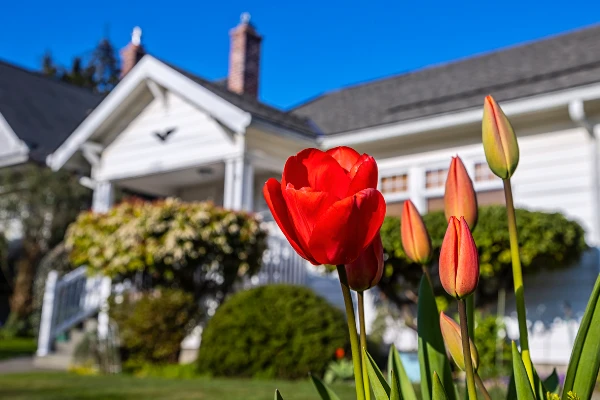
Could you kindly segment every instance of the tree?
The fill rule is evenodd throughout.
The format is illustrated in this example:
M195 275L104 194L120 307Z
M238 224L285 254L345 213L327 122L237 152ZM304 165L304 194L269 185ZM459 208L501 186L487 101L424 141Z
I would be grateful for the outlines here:
M16 333L24 333L28 330L27 321L32 309L32 292L33 282L38 264L46 252L62 241L68 226L75 219L79 212L90 207L91 192L79 184L76 176L64 171L54 172L46 167L31 163L0 171L0 184L3 192L0 198L0 222L4 227L19 225L21 232L21 247L14 261L13 276L8 277L13 286L10 301L10 314L7 324Z

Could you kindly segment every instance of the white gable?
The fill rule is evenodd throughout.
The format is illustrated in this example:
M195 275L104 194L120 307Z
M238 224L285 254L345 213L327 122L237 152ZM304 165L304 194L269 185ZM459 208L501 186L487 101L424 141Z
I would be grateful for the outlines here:
M122 132L118 133L115 140L106 147L101 156L100 163L94 170L94 178L98 180L113 180L122 178L146 175L191 167L225 159L239 154L241 149L233 134L204 111L193 105L172 92L166 92L164 99L158 98L153 100ZM157 135L165 135L169 130L173 131L162 141Z
M24 162L28 160L28 149L26 145L21 142L2 115L0 113L0 167L4 167Z

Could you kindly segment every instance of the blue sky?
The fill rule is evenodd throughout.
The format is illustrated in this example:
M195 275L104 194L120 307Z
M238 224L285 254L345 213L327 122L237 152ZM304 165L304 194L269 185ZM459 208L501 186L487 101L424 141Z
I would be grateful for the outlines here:
M498 0L494 1L338 1L311 0L295 1L207 1L107 0L100 2L30 0L26 2L9 1L2 5L3 22L0 26L0 58L30 68L39 68L41 56L49 50L59 62L68 63L74 55L87 54L102 37L108 25L110 38L119 49L127 44L133 27L138 24L143 30L143 42L150 53L207 78L217 79L226 76L229 45L228 30L238 23L240 14L245 11L249 12L256 27L263 36L260 98L268 103L287 108L319 94L353 84L408 71L539 38L595 23L600 20L600 1L543 1Z

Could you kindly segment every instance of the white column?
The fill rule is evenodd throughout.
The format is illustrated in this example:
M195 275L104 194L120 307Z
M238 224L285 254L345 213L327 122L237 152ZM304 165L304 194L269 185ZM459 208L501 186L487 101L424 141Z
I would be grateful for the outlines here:
M101 181L96 183L93 195L92 209L94 212L103 213L107 212L112 206L114 201L114 195L113 186L111 182Z
M408 173L408 177L409 181L408 183L409 197L413 202L418 211L422 214L427 213L427 202L423 194L425 186L424 183L424 172L423 168L419 167L410 167Z
M244 158L241 156L235 158L226 160L225 165L224 200L224 208L227 208L235 210L241 210L243 205L243 194L244 189L243 185L244 179Z
M242 209L249 212L253 211L254 205L254 169L252 164L250 160L246 159L245 158L243 168L243 186L242 205Z
M50 352L52 340L52 332L53 328L52 324L54 311L54 303L56 292L56 286L58 278L58 273L52 269L47 276L43 300L41 317L38 340L37 356L41 357L45 356Z

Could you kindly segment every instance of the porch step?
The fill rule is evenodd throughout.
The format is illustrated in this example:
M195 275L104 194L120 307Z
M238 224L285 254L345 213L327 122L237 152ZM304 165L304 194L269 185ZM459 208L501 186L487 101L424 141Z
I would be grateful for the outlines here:
M42 357L36 356L33 361L33 364L36 369L55 370L66 371L70 367L72 359L72 355L52 353Z
M41 369L60 370L65 371L72 365L74 354L77 348L84 339L87 333L96 329L97 323L95 319L89 318L77 327L70 330L67 334L67 340L57 340L54 344L54 350L46 356L41 357L35 356L33 363L34 367Z

